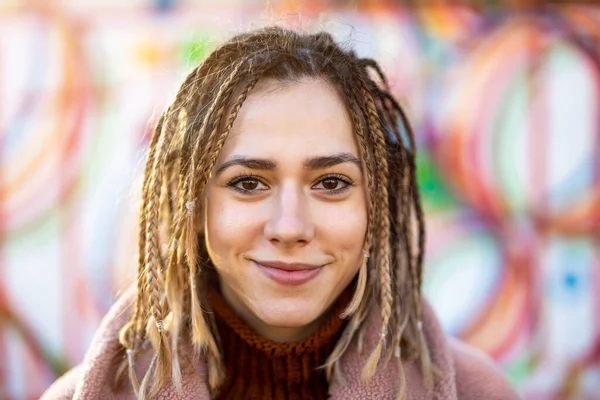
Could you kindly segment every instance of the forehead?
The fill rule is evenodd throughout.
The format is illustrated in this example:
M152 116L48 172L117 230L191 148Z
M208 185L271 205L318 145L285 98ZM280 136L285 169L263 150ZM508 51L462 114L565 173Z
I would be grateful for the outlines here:
M359 156L353 129L346 105L336 90L328 83L320 79L307 78L293 82L282 82L271 79L260 81L242 105L219 159L223 160L232 155L257 156L275 158L286 158L291 160L311 155L324 155L334 152L346 152Z

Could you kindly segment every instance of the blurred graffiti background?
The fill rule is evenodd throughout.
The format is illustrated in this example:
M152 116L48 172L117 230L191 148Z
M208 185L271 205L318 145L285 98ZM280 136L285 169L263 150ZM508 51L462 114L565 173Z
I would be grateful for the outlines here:
M172 97L184 76L218 43L234 33L274 22L304 29L326 29L361 53L379 60L392 81L393 92L410 113L420 144L419 177L427 212L428 242L424 288L447 331L490 353L525 399L600 399L600 5L510 1L505 6L490 1L453 3L365 1L96 0L0 1L0 399L36 399L58 375L80 361L101 318L118 294L134 278L137 205L150 125Z

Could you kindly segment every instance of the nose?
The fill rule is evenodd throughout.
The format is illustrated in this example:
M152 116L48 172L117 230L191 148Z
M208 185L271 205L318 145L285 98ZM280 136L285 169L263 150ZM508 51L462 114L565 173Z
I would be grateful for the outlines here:
M310 242L314 237L315 231L308 214L308 200L302 190L291 184L289 185L282 185L278 194L274 197L269 217L265 225L264 232L267 239L276 245L287 247L301 246Z

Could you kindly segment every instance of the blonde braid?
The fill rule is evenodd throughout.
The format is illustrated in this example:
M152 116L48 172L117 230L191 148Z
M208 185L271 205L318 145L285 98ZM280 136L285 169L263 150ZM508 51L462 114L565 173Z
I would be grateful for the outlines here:
M418 246L417 259L414 268L411 272L415 283L414 286L417 292L415 296L415 309L418 322L421 322L420 290L422 275L422 268L424 251L425 235L424 218L417 184L415 170L416 172L415 153L416 145L412 129L404 110L398 104L394 98L388 94L383 94L390 103L393 109L399 116L407 132L411 150L405 150L407 157L407 161L409 173L408 177L410 192L418 226Z
M145 293L145 288L141 281L144 269L146 224L140 224L138 235L138 280L136 296L132 318L126 323L119 333L119 341L127 353L127 358L121 365L118 370L116 376L116 385L120 386L124 376L125 369L127 369L135 393L137 394L140 385L134 369L136 351L139 349L142 341L142 333L144 316L143 311L146 307L147 303ZM167 111L163 113L158 121L151 139L146 163L151 166L154 162L157 144L161 133ZM142 195L142 200L140 206L140 218L143 218L146 200L149 196L149 185L151 174L151 168L146 168L144 172Z
M379 276L381 288L381 311L382 323L379 341L368 360L363 375L364 379L371 380L381 355L385 343L394 301L392 290L390 267L390 248L389 235L390 225L388 212L379 212L378 239L377 243L378 251ZM375 173L378 185L378 210L389 210L388 197L388 171L386 145L374 102L372 96L361 83L361 93L366 102L369 123L374 134L374 158L377 164Z
M403 228L396 231L396 240L405 245L397 247L397 253L395 257L395 263L392 269L397 293L402 293L406 280L406 271L410 270L412 275L413 267L413 257L411 249L411 231L408 225L410 218L410 206L408 202L409 192L403 188L408 188L406 170L407 172L405 149L402 145L402 138L397 123L397 117L383 96L383 92L378 89L374 82L370 82L378 98L386 124L394 133L397 144L394 148L399 150L392 155L399 157L399 165L395 166L400 171L397 182L391 183L391 190L397 190L395 215L397 228ZM392 338L392 345L396 357L401 359L401 344L404 331L409 319L410 312L403 312L403 297L399 295L394 305L394 323L398 327ZM368 63L364 64L375 69L385 88L389 88L388 82L376 63ZM411 275L411 291L415 288L416 281ZM409 207L409 214L406 219L404 210ZM406 310L411 310L411 306L407 306ZM408 266L403 265L402 261L406 262ZM403 249L405 254L400 254Z
M368 222L363 249L363 256L361 260L361 264L358 277L357 288L350 302L347 307L341 315L341 318L346 318L356 312L361 301L363 301L367 283L367 268L371 250L372 237L375 215L372 196L369 194L367 199L368 203ZM364 156L366 173L368 193L371 193L374 189L373 178L373 174L368 151L363 130L363 125L355 109L351 107L350 112L351 118L355 127L355 131L361 151ZM343 88L350 99L351 94L347 92L345 87Z
M177 174L174 173L177 162L173 161L170 165L171 173L168 179L168 185L172 188L166 192L170 202L170 218L167 219L170 227L170 231L169 236L170 240L168 252L169 256L166 272L165 284L166 298L170 311L170 316L168 329L171 335L171 349L172 353L171 362L171 374L175 388L180 392L182 389L182 381L179 357L179 343L182 318L187 300L185 297L185 273L184 266L180 263L179 238L179 233L175 232L179 224L175 219L176 210L171 209L172 200L170 194L172 189L172 193L178 193L181 186L182 177L181 173ZM186 108L181 108L178 117L176 133L176 137L181 138L183 147L185 144L185 134L187 129L188 115ZM178 162L180 170L187 163ZM178 297L183 295L183 301L178 301Z
M179 244L182 235L179 222L185 219L180 217L173 221L172 235L166 282L169 307L174 307L170 314L170 326L172 346L174 352L171 358L166 346L166 351L158 350L160 358L154 365L166 370L171 362L171 372L176 388L181 389L181 377L178 353L178 343L182 312L181 306L185 307L189 300L184 296L183 305L172 297L181 290L182 285L182 276L185 271L185 263L181 263ZM154 305L151 309L159 331L159 340L154 340L155 346L166 343L160 333L165 328L162 318L164 313L157 287L157 282L160 278L153 267L149 267L146 273L146 286L157 289L150 295ZM197 68L186 80L182 85L174 104L181 103L183 98L188 100L187 93L204 80L197 78L203 68ZM177 131L182 136L187 124L187 115L182 108L178 119L179 123ZM153 265L151 260L156 260L156 255L152 254L152 247L148 248L149 265ZM185 197L181 195L178 216L183 215L181 211L185 203ZM187 163L179 163L182 169L187 169ZM148 197L145 203L151 206L152 198ZM181 188L182 175L180 173L178 188ZM167 148L169 144L165 142L163 147ZM159 376L165 376L165 373L159 373ZM153 169L157 173L157 165ZM150 325L150 333L154 330ZM144 243L145 237L139 243ZM161 386L160 382L155 386ZM168 153L164 150L163 154Z
M412 342L411 346L418 348L418 356L420 360L425 386L431 388L433 384L433 376L437 373L437 369L431 363L429 351L422 329L422 315L420 295L424 249L425 234L423 214L415 174L416 169L414 151L416 147L412 128L404 111L390 94L380 90L373 84L372 88L380 98L385 114L390 115L391 126L399 144L402 145L402 138L394 120L391 116L395 113L401 121L406 130L412 152L401 146L400 154L402 158L401 166L402 170L401 177L402 183L409 189L402 191L402 196L398 196L398 200L402 199L402 207L407 210L407 218L402 224L405 240L405 252L411 278L412 307L407 307L411 311L414 335L417 339L417 343ZM409 223L414 208L418 232L417 256L415 260L412 252L412 228ZM405 316L398 333L401 334L407 322ZM378 75L382 76L380 70ZM404 171L409 172L404 175ZM400 210L399 214L403 214Z
M140 223L138 241L138 277L137 292L133 315L131 319L120 331L120 343L126 350L128 356L127 361L129 368L130 379L136 393L139 388L139 382L134 372L133 367L135 360L135 354L142 345L144 335L143 331L147 320L147 316L143 311L147 306L147 302L144 279L146 238L146 223ZM146 204L149 202L151 192L150 181L152 170L150 167L154 165L156 156L157 144L161 136L166 117L170 114L170 106L161 116L158 122L151 138L146 164L148 167L144 170L144 175L140 209L140 221L144 221ZM190 74L181 86L184 87L194 78L194 74ZM116 377L119 382L122 378L122 373L118 373ZM176 97L179 98L185 94L181 93Z
M169 126L173 112L171 111L161 133L159 151L160 157L155 159L149 183L150 192L148 197L145 212L146 228L145 245L145 288L149 298L150 317L146 325L146 334L157 353L157 361L154 367L159 370L154 372L153 381L150 385L150 371L147 372L140 386L140 393L143 397L149 388L151 398L159 388L163 386L171 368L171 353L166 336L166 330L164 324L165 311L161 293L164 289L164 280L159 269L160 261L159 212L161 193L163 186L164 165L167 158L168 150L175 133L173 128Z
M172 226L170 240L169 257L166 280L166 296L170 310L169 331L171 335L172 360L171 365L171 374L175 388L181 391L181 368L179 358L179 341L181 334L183 316L188 315L190 306L190 299L186 279L189 274L189 268L183 257L181 247L183 223L185 216L185 198L182 194L182 188L187 177L188 163L184 161L190 145L192 132L188 127L188 113L186 109L182 109L179 116L177 132L182 142L180 152L179 172L176 179L172 177L175 186L173 192L177 205L170 222Z

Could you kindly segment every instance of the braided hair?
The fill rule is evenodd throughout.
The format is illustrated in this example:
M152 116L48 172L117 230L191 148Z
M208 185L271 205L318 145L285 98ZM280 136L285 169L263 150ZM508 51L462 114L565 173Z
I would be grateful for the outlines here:
M121 329L119 339L124 357L117 374L118 385L127 374L139 399L152 398L169 380L180 391L182 379L181 346L188 344L207 361L209 390L216 394L225 379L223 360L215 323L207 297L208 281L214 273L199 224L201 211L197 202L211 174L240 109L247 97L259 80L270 78L284 82L309 77L323 79L332 84L347 106L364 163L368 190L368 222L363 251L364 257L358 273L354 295L342 316L350 320L324 366L329 381L339 375L338 362L354 338L362 349L366 315L375 309L380 311L381 331L363 371L363 377L368 380L373 376L380 359L396 359L402 380L399 398L406 398L406 385L402 361L418 360L426 387L431 387L435 373L421 327L421 281L425 234L423 216L415 174L415 139L405 112L391 94L385 75L374 60L359 58L354 52L342 49L328 33L302 34L280 27L269 27L235 36L213 52L186 77L173 102L158 120L150 144L144 175L139 232L137 294L133 312L129 320ZM134 369L137 357L150 347L156 353L140 383Z

